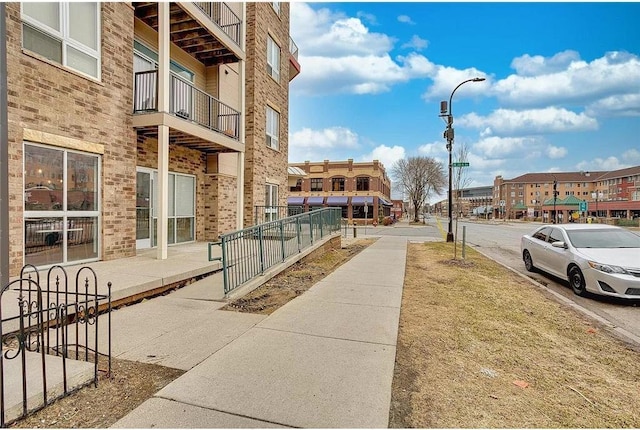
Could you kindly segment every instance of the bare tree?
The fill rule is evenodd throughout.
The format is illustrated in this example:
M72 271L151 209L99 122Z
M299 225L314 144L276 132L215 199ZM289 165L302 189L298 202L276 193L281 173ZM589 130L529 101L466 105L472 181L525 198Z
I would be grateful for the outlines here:
M452 181L453 181L455 201L454 210L452 211L455 223L454 259L457 258L458 219L460 214L462 213L462 207L461 203L462 191L472 182L468 175L468 169L462 166L452 167L453 176ZM468 156L469 150L465 143L460 143L456 152L456 161L459 163L466 163L468 160Z
M395 184L404 194L409 200L414 209L414 221L419 222L419 215L432 193L440 194L445 186L445 173L442 164L429 157L410 157L407 159L401 159L394 164L391 171Z

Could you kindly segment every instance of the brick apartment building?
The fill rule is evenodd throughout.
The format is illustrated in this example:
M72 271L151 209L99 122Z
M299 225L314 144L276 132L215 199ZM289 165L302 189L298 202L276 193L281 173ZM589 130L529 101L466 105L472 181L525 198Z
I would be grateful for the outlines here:
M268 203L285 204L287 174L288 84L301 71L289 33L289 3L249 3L199 2L167 3L5 3L8 92L9 212L9 274L14 277L25 263L44 267L127 257L144 248L157 248L157 258L166 259L169 244L213 240L223 233L249 225L254 207Z
M513 218L532 217L541 218L545 221L552 221L556 213L558 222L566 222L572 217L589 215L597 217L634 219L640 217L640 166L611 171L539 173L529 173L509 180L498 176L494 179L493 196L494 216L499 217ZM580 212L580 201L587 202L587 211ZM557 194L554 202L554 182Z
M333 161L294 163L289 164L290 168L298 169L301 174L294 178L295 183L290 186L287 204L291 206L298 206L303 207L305 211L321 207L333 206L342 208L342 217L351 221L362 222L366 219L378 221L379 217L390 216L393 204L390 198L391 182L382 163L377 160L370 162L355 163L350 159L346 161Z

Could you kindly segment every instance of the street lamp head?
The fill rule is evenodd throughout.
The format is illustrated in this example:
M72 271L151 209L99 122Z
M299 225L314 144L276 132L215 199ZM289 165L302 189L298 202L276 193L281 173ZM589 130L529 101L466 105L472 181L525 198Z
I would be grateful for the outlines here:
M479 82L484 81L487 79L485 78L475 77L477 78L473 78L472 81L475 82Z

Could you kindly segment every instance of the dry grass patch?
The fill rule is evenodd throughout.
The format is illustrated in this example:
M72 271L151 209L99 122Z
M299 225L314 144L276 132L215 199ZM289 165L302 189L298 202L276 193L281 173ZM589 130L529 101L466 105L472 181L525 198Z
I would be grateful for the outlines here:
M575 428L640 427L640 403L636 401L640 388L639 352L611 335L592 321L551 299L537 287L472 250L468 251L466 264L451 263L452 243L409 244L407 265L402 305L390 419L390 427L483 428L542 428L571 427Z

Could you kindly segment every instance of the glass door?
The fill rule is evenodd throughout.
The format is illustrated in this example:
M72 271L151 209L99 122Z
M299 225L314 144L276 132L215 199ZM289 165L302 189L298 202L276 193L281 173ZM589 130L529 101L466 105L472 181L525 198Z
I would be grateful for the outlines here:
M137 249L151 248L151 230L153 226L151 220L153 209L153 179L150 171L141 171L137 171L136 194L136 245Z

